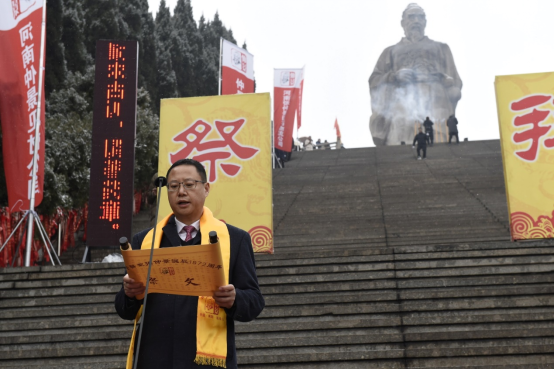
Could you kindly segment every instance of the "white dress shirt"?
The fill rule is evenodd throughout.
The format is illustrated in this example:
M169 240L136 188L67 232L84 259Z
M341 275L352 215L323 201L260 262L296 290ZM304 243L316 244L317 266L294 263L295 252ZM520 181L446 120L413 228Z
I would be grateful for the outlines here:
M186 236L186 232L183 228L188 225L181 222L175 217L175 220L179 237L184 241L185 241ZM198 220L191 224L189 224L195 228L195 229L191 234L191 238L193 238L197 235L199 228L199 220Z

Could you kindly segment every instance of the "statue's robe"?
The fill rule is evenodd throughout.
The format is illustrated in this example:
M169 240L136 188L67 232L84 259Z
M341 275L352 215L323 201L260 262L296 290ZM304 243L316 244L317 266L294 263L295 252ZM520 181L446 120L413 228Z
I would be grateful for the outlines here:
M446 120L450 115L455 113L456 105L461 96L462 83L455 66L452 54L448 45L425 38L417 42L412 42L405 37L397 44L385 49L379 59L369 80L372 110L372 115L370 119L370 129L375 145L398 145L402 141L411 142L414 136L416 121L422 123L428 115L434 122ZM401 69L410 69L415 72L416 78L414 82L402 84L394 80L395 73ZM435 136L441 133L435 130Z

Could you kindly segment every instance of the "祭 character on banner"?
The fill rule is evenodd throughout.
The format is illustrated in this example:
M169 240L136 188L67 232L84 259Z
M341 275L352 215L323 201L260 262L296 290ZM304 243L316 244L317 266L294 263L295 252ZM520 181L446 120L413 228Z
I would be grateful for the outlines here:
M454 113L461 96L462 82L456 69L451 51L447 44L434 41L425 36L426 17L423 9L412 2L403 13L401 24L406 36L398 43L385 49L381 55L369 80L372 110L370 121L370 131L375 145L399 145L402 141L409 142L413 134L415 122L421 122L427 116L437 120L444 120Z
M271 104L269 92L260 94L234 94L222 96L169 99L161 99L158 173L164 173L178 160L190 158L203 164L213 191L205 202L216 218L246 230L251 235L254 252L273 252L272 190L271 145ZM160 216L165 216L172 211L165 198L160 205Z
M183 159L175 162L167 172L167 194L172 212L158 223L156 231L162 234L161 238L156 235L157 244L153 247L167 247L209 244L209 232L214 230L218 233L227 285L222 286L211 296L195 297L157 293L149 294L146 314L142 322L143 328L137 368L197 368L216 367L237 368L237 358L235 344L234 321L248 322L257 317L266 305L259 288L251 239L247 232L218 220L204 204L210 190L205 169L197 160ZM123 286L116 296L115 307L121 318L138 321L142 312L142 299L137 299L145 290L145 286L126 275L123 279ZM150 249L154 230L150 228L135 235L131 245L133 249ZM134 351L135 336L133 337L128 357L127 368L131 368Z

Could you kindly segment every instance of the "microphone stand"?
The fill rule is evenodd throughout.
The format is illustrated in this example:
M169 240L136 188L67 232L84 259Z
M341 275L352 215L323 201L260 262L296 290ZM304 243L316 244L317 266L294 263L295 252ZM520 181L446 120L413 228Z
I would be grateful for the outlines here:
M148 291L152 264L153 255L155 238L156 234L157 224L154 227L150 256L146 281L145 295L144 297L142 314L140 319L139 328L138 340L135 341L135 348L136 354L133 363L133 368L136 369L138 361L141 340L145 314L146 312ZM164 177L159 177L153 182L157 186L158 192L157 197L156 222L157 222L160 202L161 188L167 184L167 179Z

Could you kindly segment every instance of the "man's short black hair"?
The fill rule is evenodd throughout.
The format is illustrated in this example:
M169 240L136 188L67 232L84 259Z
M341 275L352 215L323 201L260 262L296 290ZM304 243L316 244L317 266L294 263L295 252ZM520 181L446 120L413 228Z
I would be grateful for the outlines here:
M178 166L183 165L188 165L193 166L195 167L203 182L207 182L207 177L205 169L203 165L199 162L193 159L185 158L187 159L181 159L172 164L172 165L168 170L165 178L169 178L169 175L172 169Z

